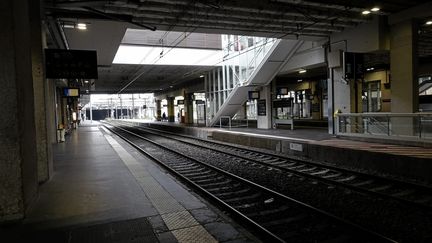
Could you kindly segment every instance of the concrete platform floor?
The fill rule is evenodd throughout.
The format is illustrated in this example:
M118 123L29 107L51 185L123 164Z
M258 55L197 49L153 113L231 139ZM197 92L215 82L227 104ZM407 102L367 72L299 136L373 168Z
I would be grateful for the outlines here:
M85 122L79 128L66 138L66 142L54 145L54 174L51 180L41 186L38 199L30 208L26 218L22 224L0 228L1 242L6 234L10 241L4 242L22 242L27 240L45 242L256 242L256 239L204 200L189 190L153 162L136 151L129 145L100 127L97 122Z

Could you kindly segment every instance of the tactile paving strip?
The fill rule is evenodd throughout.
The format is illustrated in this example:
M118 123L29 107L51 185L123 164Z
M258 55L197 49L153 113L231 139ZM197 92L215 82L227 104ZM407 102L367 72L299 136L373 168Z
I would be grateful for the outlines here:
M167 214L162 214L161 216L168 228L168 229L173 230L199 225L199 224L188 211L180 211L182 212L178 212Z
M168 193L150 174L145 167L141 165L114 139L109 135L105 135L106 138L135 178L153 205L161 215L164 222L167 226L169 230L174 230L172 232L179 242L217 242L195 219L191 214Z
M175 236L179 243L214 243L219 242L209 234L208 233L201 225L197 226L176 230L172 231L172 234Z

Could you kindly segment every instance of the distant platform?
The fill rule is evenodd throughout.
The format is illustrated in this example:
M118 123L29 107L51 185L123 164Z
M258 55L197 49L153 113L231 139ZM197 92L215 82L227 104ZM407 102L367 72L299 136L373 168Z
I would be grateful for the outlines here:
M200 127L192 126L192 127L177 123L144 121L142 120L124 120L135 124L198 137L205 138L252 147L269 150L288 155L303 157L316 161L349 168L400 178L432 184L432 150L428 147L389 144L381 140L373 139L366 139L366 141L355 141L342 138L338 138L328 133L327 130L319 129L296 129L292 130L280 129L232 128Z

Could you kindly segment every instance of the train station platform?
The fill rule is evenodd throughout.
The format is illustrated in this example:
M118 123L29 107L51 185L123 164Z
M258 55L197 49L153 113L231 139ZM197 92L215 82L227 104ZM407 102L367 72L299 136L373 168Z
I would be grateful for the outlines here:
M97 242L255 242L255 239L221 212L209 205L204 199L193 193L149 159L135 150L131 146L100 126L98 122L84 122L80 127L67 136L65 142L54 145L54 174L50 181L40 187L39 197L29 209L26 219L18 225L11 225L0 227L0 235L7 235L6 242L66 242L70 243Z
M274 151L285 155L302 157L315 161L333 165L391 177L410 180L421 183L432 184L432 150L428 147L404 145L395 145L382 140L372 139L361 141L350 140L346 138L339 138L332 135L325 129L297 129L293 130L277 129L233 128L226 128L192 127L177 123L159 122L152 122L140 120L125 120L128 122L163 130L185 134L202 138L206 138L245 146Z

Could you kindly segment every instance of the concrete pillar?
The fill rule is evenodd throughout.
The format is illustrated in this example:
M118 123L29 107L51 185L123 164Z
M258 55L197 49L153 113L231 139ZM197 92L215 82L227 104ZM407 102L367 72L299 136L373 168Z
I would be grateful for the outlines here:
M330 134L335 134L334 117L333 115L336 110L340 110L343 113L351 113L351 103L350 86L348 80L343 79L344 73L343 75L343 70L342 66L337 68L330 68L329 71L330 75L328 81L328 112L329 130L328 130Z
M1 51L0 60L0 82L2 86L0 100L2 107L2 117L0 121L0 222L20 219L24 218L26 207L37 197L38 175L34 105L34 94L32 76L32 66L31 51L28 0L2 0L0 4L0 17L2 24L0 31L0 47ZM31 11L39 11L37 8Z
M162 111L161 100L156 100L156 119L157 121L161 121Z
M414 21L411 20L397 23L391 26L390 42L391 84L391 113L413 113L418 111L418 90L417 67L417 27ZM392 129L391 130L391 134L406 135L410 136L414 135L418 122L413 118L406 117L402 118L391 118Z
M174 101L175 97L167 97L167 102L168 118L168 122L173 122L175 121L174 106Z
M257 128L260 129L270 129L272 128L272 124L271 99L271 85L270 85L263 87L263 88L260 92L260 98L257 105L258 106L257 121ZM260 115L260 110L264 112L263 106L265 103L265 115Z
M38 155L37 157L38 165L38 179L40 183L48 180L50 175L49 171L52 166L51 145L51 141L48 141L47 126L46 101L45 99L47 91L46 82L44 75L43 58L43 49L42 41L40 1L38 0L33 0L28 2L30 9L34 9L34 11L30 11L31 49L32 56L33 78L34 99L36 131L36 147Z
M185 102L184 107L185 123L188 124L193 124L193 93L184 93L184 100Z
M418 91L417 68L417 29L416 24L411 21L404 21L391 26L390 44L391 46L390 52L391 76L391 113L412 113L418 111Z

